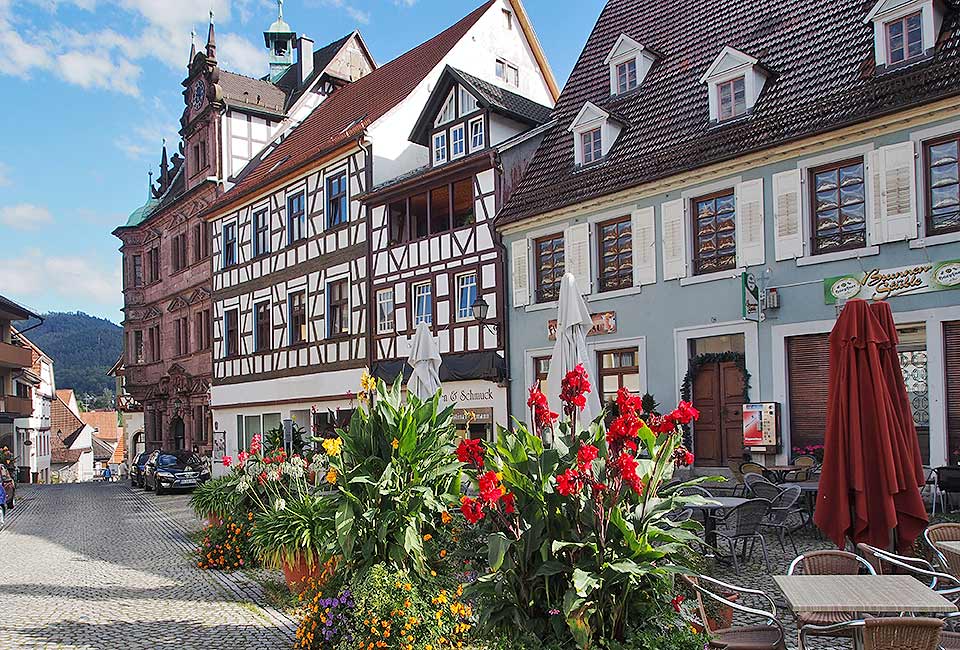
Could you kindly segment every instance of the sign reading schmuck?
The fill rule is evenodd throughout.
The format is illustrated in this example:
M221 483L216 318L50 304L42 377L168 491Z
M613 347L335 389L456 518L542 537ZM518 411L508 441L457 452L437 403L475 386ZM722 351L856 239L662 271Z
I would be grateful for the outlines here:
M892 269L874 269L863 273L824 279L824 295L826 304L834 304L841 301L857 298L868 300L885 300L894 296L912 295L960 288L960 260L950 260L942 262L930 263Z

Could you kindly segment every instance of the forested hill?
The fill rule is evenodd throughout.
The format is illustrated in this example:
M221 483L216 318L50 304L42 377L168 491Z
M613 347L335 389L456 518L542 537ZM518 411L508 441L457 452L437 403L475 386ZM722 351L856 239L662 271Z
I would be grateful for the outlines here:
M122 346L122 328L113 322L80 312L72 313L53 312L44 315L44 321L41 326L26 333L27 337L53 359L56 384L57 389L71 388L79 395L100 396L105 390L114 391L115 379L106 375L121 354ZM26 329L36 321L23 321L16 324L19 329Z

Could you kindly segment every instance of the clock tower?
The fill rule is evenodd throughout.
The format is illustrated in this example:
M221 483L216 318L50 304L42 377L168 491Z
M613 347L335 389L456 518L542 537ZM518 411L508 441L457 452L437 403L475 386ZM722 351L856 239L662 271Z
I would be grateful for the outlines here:
M203 51L197 51L196 44L192 43L187 78L183 81L185 106L181 119L181 134L184 145L184 170L187 191L210 178L221 179L220 132L219 116L223 103L223 94L219 85L220 73L216 56L215 28L211 11L207 42Z

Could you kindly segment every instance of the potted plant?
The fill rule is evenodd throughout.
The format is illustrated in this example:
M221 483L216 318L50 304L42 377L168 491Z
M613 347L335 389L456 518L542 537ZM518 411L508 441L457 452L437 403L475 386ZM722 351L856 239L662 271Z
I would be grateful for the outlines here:
M253 530L252 539L257 554L264 565L282 569L288 586L294 592L299 593L305 587L307 579L318 578L322 574L328 555L326 542L329 538L329 531L334 527L334 514L329 497L321 494L306 494L291 502L278 501L274 508L260 516Z
M218 520L224 519L235 510L235 493L231 488L231 482L230 477L221 477L207 481L196 488L191 495L189 503L199 518L208 524Z

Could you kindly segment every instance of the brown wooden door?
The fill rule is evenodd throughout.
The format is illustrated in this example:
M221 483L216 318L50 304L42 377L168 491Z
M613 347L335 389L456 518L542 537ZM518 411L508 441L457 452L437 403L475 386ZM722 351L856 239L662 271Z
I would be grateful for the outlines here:
M743 374L734 361L703 365L694 379L692 394L693 405L700 410L700 417L694 425L694 445L697 465L711 467L724 466L730 460L739 460L742 455L742 407L744 392L744 381Z

